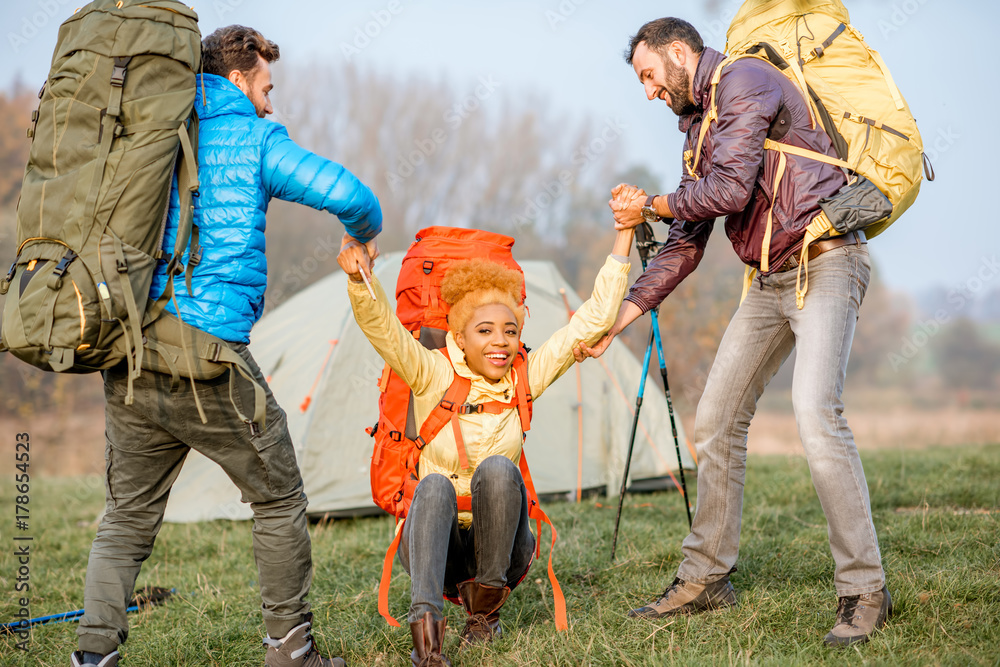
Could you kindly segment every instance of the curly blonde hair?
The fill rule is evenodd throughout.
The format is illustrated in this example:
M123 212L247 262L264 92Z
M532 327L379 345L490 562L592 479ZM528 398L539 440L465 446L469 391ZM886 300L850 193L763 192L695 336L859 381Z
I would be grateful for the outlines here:
M498 263L483 259L471 259L456 263L446 273L442 281L441 292L444 301L449 304L448 322L450 330L454 333L463 331L475 310L481 306L491 304L499 304L509 307L514 314L520 329L523 325L524 317L524 307L521 301L523 278L520 272Z

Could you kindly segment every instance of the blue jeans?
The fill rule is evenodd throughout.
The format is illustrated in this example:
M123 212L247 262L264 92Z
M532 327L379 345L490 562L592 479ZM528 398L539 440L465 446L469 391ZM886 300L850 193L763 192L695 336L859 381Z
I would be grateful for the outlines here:
M695 433L699 461L697 507L691 532L683 542L678 578L697 583L710 583L727 574L737 561L741 525L748 428L761 393L793 349L797 348L792 391L793 406L799 433L817 494L827 519L830 545L835 564L835 586L839 597L879 591L885 584L878 543L871 516L868 489L853 435L843 415L842 391L860 306L871 276L867 246L851 244L829 250L808 263L809 286L802 311L795 306L796 270L770 274L754 284L729 325L722 340L697 411Z
M473 523L468 529L458 526L457 499L453 484L445 475L431 474L421 480L416 489L404 526L398 554L401 563L411 577L411 603L408 613L409 623L417 622L428 611L437 619L443 618L443 595L456 596L458 583L474 578L479 583L492 587L515 586L523 577L531 563L536 541L530 531L526 490L517 466L505 457L497 455L485 459L476 469L471 482Z

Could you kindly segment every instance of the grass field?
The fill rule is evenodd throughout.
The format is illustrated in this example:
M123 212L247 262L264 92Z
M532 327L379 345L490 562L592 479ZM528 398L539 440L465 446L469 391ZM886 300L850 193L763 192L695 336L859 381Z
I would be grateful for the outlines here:
M862 452L896 614L885 630L864 646L834 653L821 644L832 623L836 604L825 522L802 458L758 456L749 460L739 572L732 578L741 596L738 610L661 621L627 620L624 612L657 596L674 575L687 522L677 493L627 498L616 563L608 561L615 501L600 498L579 504L550 504L547 508L560 532L555 564L569 606L570 632L556 633L552 620L551 592L542 564L537 564L503 610L505 637L490 647L457 654L455 629L462 626L461 609L448 605L448 648L455 665L707 665L768 664L999 665L1000 649L1000 445L923 450ZM152 558L145 564L138 584L175 587L179 594L165 605L131 616L131 634L123 652L123 667L179 665L259 666L263 661L261 622L249 523L164 525ZM318 644L324 650L345 656L351 665L406 665L410 649L409 630L390 628L376 613L376 590L382 556L393 532L390 519L341 520L312 527L315 574L312 592ZM87 555L104 495L100 478L32 479L29 532L34 538L30 566L32 617L81 608ZM76 646L75 623L36 627L26 651L16 650L14 637L0 637L0 664L21 666L68 665L68 655ZM9 620L16 612L14 540L14 489L5 471L0 500L8 516L0 525L0 619ZM390 597L391 610L402 619L408 602L408 578L397 564Z

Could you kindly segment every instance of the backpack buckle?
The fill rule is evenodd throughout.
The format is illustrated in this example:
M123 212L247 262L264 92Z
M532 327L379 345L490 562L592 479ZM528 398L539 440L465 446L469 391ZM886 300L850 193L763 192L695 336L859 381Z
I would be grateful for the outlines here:
M181 274L184 272L185 268L181 262L179 256L175 256L170 259L167 265L166 272L168 276L176 276Z
M484 408L484 404L467 404L462 405L458 407L458 414L478 414L483 412Z
M247 419L245 422L249 428L251 438L255 438L261 435L262 431L258 424L251 419Z
M389 436L390 440L394 442L400 442L402 439L402 433L399 431L390 431Z
M62 257L53 271L53 273L57 278L61 278L65 273L69 264L78 256L73 250L68 250L66 254Z
M422 269L425 274L428 275L433 271L434 262L430 260L425 260L422 265Z
M0 281L0 295L5 295L8 291L14 277L16 268L16 260L11 266L10 270L2 281Z
M114 66L110 82L112 86L120 88L124 86L124 81L128 65L131 59L130 57L116 57L114 60Z
M455 402L450 400L442 399L439 404L440 406L449 411L454 411L456 407Z
M415 445L418 450L422 450L426 445L426 441L419 434L414 440Z
M116 269L119 274L127 273L128 269L127 263L124 258L116 260Z
M51 289L56 291L62 288L62 277L65 273L69 265L78 255L72 250L67 250L66 254L62 257L45 284Z

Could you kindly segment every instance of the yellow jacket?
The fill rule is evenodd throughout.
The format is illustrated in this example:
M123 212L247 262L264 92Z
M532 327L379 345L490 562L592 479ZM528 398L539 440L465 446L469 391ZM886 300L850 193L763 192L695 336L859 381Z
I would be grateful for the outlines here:
M492 401L511 401L514 391L513 369L495 385L467 368L464 352L457 345L451 332L445 337L451 362L441 352L428 350L407 331L389 307L389 301L374 275L371 282L377 298L374 302L363 283L348 280L348 292L356 321L378 353L413 391L415 424L422 424L451 384L455 373L472 381L467 403L477 404ZM547 341L529 353L527 363L529 386L532 397L536 399L575 362L571 348L581 340L592 346L613 326L625 293L630 265L609 256L597 277L593 294L575 313L567 325L553 334ZM518 465L524 436L517 411L513 408L498 414L485 413L461 415L459 421L469 466L461 470L454 435L451 428L444 428L421 452L418 475L421 479L428 474L439 473L451 479L458 495L469 496L472 476L479 462L493 455L503 455ZM459 524L465 528L472 523L471 511L459 514Z

